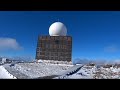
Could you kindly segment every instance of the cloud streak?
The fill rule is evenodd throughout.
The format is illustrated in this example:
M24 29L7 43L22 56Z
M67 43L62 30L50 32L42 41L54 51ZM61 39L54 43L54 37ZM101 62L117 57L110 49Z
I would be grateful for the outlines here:
M24 48L22 47L21 47L17 41L15 40L17 39L11 38L5 38L1 37L0 40L0 51L3 50L1 51L6 50L20 50Z

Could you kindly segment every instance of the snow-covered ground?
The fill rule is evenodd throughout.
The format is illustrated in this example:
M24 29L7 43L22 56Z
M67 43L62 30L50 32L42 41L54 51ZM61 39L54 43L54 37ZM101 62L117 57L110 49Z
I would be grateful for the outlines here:
M114 68L116 67L112 68L114 67L107 68L103 68L103 67L98 68L95 66L89 66L85 65L76 73L68 76L67 75L65 79L120 79L120 68Z
M105 65L98 66L96 65L90 65L86 64L84 65L80 64L82 65L76 65L68 64L61 62L63 63L53 62L55 63L51 62L41 62L37 63L33 62L31 63L21 63L11 64L7 64L0 66L0 78L14 78L12 77L19 79L23 79L21 78L25 79L34 78L32 79L37 78L43 78L47 77L55 79L120 79L120 65L115 65L117 66L111 65L113 66L107 65L109 66Z
M53 75L57 75L61 74L61 73L66 71L68 68L73 66L74 65L60 64L46 63L19 63L15 64L11 66L11 64L6 64L2 66L5 67L6 71L7 70L11 73L18 78L25 78L23 79L28 78L35 78L47 76Z
M16 79L16 77L11 74L2 66L0 66L0 79Z

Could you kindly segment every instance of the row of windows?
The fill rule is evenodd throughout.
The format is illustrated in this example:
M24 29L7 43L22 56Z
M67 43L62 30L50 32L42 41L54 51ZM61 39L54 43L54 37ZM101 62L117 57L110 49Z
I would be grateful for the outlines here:
M65 44L61 43L56 44L54 43L39 43L38 42L37 47L42 47L51 48L55 47L59 48L62 48L67 47L65 48L70 47L71 48L72 47L71 42L66 43L68 44L63 43Z
M42 49L35 51L38 52L54 52L57 53L55 52L60 53L60 52L63 53L72 52L72 50L62 49Z
M47 40L51 39L55 39L54 40L58 39L61 40L65 39L70 40L73 38L69 36L41 36L40 35L39 40L42 39L49 39Z
M36 57L40 59L44 59L55 60L71 60L71 58L67 57L69 58L61 57L49 57L39 56L41 57Z
M58 39L54 40L55 39L42 39L38 40L38 43L45 42L53 42L57 40L60 42L73 42L71 40L61 39L63 40Z
M49 51L52 50L56 50L60 51L63 50L61 51L65 50L63 51L71 50L73 48L71 46L67 46L59 45L48 45L41 47L37 47L36 51L37 49L37 51L40 50L45 50Z
M72 43L71 41L62 40L40 40L42 41L38 42L38 46L40 44L51 44L49 43L54 44L58 44L55 42L57 41L59 45L60 44L68 45Z
M44 48L48 49L52 48L50 49L68 49L69 47L69 49L73 47L70 45L60 45L48 44L50 45L46 44L47 45L43 44L39 44L41 45L37 47L40 48L46 49Z
M37 54L36 59L43 59L56 60L71 60L71 57L66 57L62 56L64 57L60 56L48 56L42 55L38 55Z
M45 52L49 54L55 53L59 53L57 54L62 53L70 54L72 51L68 50L59 50L55 49L53 50L42 50L44 51L40 50L37 50L36 53L43 53L44 55Z
M58 49L67 49L67 46L65 45L54 45L50 44L52 45L48 45L44 46L47 48Z
M37 51L37 53L40 53L42 55L54 55L52 54L59 55L71 55L71 52L54 52L42 51L44 52L41 51Z
M41 51L39 50L35 52L40 53L46 54L44 53L51 54L57 53L59 55L60 54L64 54L62 53L66 54L64 55L71 54L71 52L64 51L66 52L58 51L58 50L55 52L51 50L52 51L46 51L48 50L44 51Z
M54 56L61 57L71 57L71 54L63 54L65 55L61 54L62 55L58 54L60 55L57 54L53 54L49 53L51 54L45 53L46 54L38 53L37 56L52 56L56 57Z

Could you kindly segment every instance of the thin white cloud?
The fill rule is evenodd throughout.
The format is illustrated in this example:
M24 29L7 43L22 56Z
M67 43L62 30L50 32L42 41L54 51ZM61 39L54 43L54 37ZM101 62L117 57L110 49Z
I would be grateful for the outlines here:
M15 40L17 39L11 38L5 38L1 37L0 40L0 50L20 50L24 48L20 46L19 43Z
M112 53L120 51L119 50L119 48L117 46L113 45L109 46L108 46L104 48L104 51L107 52L112 52Z

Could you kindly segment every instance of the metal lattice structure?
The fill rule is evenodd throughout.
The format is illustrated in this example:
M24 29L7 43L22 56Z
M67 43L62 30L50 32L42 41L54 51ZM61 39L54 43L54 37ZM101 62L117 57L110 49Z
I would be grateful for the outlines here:
M36 59L39 60L39 59L44 60L51 60L66 61L71 61L72 55L72 37L70 36L39 36L38 39L36 53Z

